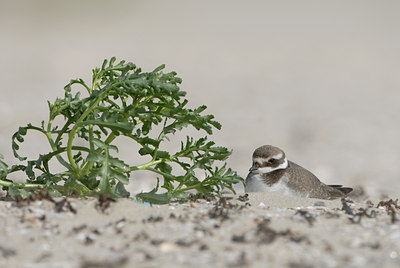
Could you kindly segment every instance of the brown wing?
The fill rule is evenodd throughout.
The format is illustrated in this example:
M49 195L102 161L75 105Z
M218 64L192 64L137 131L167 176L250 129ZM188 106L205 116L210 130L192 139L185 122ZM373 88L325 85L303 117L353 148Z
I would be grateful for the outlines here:
M331 187L321 182L314 174L293 162L289 161L289 167L288 167L291 171L291 177L288 186L299 189L302 194L311 198L329 199L333 199L343 197L345 193L335 187Z

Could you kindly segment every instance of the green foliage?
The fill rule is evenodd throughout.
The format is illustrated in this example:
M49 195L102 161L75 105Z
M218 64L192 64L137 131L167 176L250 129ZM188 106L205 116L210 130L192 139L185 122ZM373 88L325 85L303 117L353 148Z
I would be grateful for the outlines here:
M74 194L82 197L102 193L111 194L115 196L129 196L124 186L129 183L130 172L138 170L148 170L163 178L162 188L166 189L165 193L159 194L159 185L149 193L143 193L136 196L141 200L156 203L167 203L174 199L183 200L188 197L187 191L195 190L205 195L212 196L227 188L233 191L233 184L244 181L236 173L224 164L220 167L215 167L213 162L226 160L231 153L227 148L217 146L205 137L196 140L190 137L181 142L180 149L173 153L160 150L160 145L179 130L191 126L210 135L214 129L220 129L221 125L210 115L203 115L206 106L191 109L186 107L188 102L184 97L186 93L177 86L182 82L175 72L163 73L164 64L149 73L143 72L132 63L120 62L117 65L113 57L110 61L105 60L101 68L94 69L91 87L81 79L72 80L65 88L64 98L57 98L54 103L48 102L50 112L48 122L42 121L41 126L28 125L20 128L12 137L12 147L15 157L24 163L10 168L0 159L0 185L14 195L18 194L18 189L38 187L45 187L52 192L68 196ZM28 160L18 152L29 131L37 131L45 135L53 151L42 154L35 160ZM130 166L116 156L118 149L112 142L119 136L125 136L140 145L139 155L152 159L144 164ZM17 171L24 171L28 179L25 184L15 184L6 178L8 174ZM52 173L49 163L51 159L55 159L66 169L59 173ZM72 86L79 86L88 96L82 97L82 92L72 93ZM182 175L175 175L171 163L184 171ZM83 140L86 146L76 145L76 139ZM161 130L155 134L154 125L162 126ZM56 120L64 122L57 125Z
M0 154L0 178L5 178L7 176L8 170L7 171L8 165L1 159L3 159L3 155Z

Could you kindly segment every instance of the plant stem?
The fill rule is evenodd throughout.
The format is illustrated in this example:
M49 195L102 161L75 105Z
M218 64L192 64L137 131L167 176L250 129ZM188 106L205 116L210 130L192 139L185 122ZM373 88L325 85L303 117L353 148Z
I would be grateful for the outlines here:
M48 140L53 151L57 151L58 149L56 144L54 141L52 135L51 137L52 132L51 127L52 129L52 125L54 118L50 117L49 121L47 125L47 131L43 134L45 134ZM71 170L71 166L60 156L62 155L57 154L56 157L59 162L69 170Z
M140 165L136 166L132 166L130 169L130 171L139 170L144 170L149 168L154 165L156 165L163 162L165 162L168 160L160 159L158 160L152 160L147 163Z
M186 191L195 189L199 188L202 184L200 182L200 184L189 186L185 188L178 190L181 191Z
M208 180L206 179L201 182L195 185L189 186L185 188L181 189L178 190L182 191L186 191L199 188L200 187Z
M94 162L86 162L82 167L82 174L87 174L94 164ZM93 136L93 126L91 123L89 126L89 132L90 138L89 136L90 147L90 151L93 152L94 150L94 146L92 149L93 143L92 144ZM117 136L113 133L110 133L110 134L105 141L106 144L110 144ZM130 115L128 115L121 119L121 122L126 122L128 119ZM102 149L100 148L94 151L97 153L101 152Z
M80 170L73 158L72 151L72 143L78 130L82 127L78 123L82 122L97 106L97 105L108 95L104 93L98 97L95 101L81 116L77 121L75 125L69 134L67 146L67 153L69 161L72 167L76 173L78 179L80 176Z
M8 187L13 184L17 187L20 188L32 188L39 187L43 187L45 186L41 184L25 183L15 183L7 181L1 180L0 181L0 185L7 187Z
M161 175L172 180L173 180L177 179L173 176L167 173L151 168L149 168L145 169Z
M54 152L58 151L58 149L52 138L51 133L52 132L46 132L45 134L49 142L51 147ZM69 170L71 170L71 165L69 165L67 161L64 160L61 156L62 155L57 154L56 157L59 162Z
M185 172L187 172L185 176L183 178L179 185L177 186L176 190L181 190L181 189L185 184L187 181L187 180L192 173L194 169L198 167L198 164L193 165L190 169ZM200 183L201 185L204 181Z

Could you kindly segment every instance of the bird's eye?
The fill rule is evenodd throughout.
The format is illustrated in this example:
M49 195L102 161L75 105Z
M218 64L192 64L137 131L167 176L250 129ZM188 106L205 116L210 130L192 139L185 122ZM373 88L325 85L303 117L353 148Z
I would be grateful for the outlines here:
M268 160L268 163L272 164L276 162L276 159L272 158Z
M254 168L258 169L260 166L260 164L256 162L255 162L253 166L254 166Z

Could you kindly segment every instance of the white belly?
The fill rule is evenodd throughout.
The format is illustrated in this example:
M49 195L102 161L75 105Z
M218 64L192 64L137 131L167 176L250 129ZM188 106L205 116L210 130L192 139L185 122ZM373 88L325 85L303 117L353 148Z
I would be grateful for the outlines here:
M299 197L301 194L295 191L287 186L286 179L285 177L281 178L278 182L271 186L269 186L263 182L261 178L260 179L258 175L251 175L246 181L246 182L245 192L279 192L286 195Z

